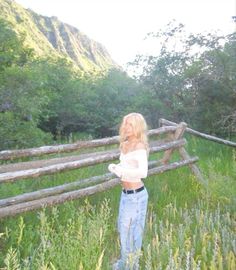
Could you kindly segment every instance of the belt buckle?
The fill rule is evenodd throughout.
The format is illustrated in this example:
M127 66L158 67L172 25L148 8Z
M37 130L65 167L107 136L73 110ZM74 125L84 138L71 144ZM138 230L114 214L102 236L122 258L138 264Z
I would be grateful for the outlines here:
M145 188L143 186L137 189L133 189L129 190L123 189L123 192L126 194L135 194L143 190Z
M123 192L126 194L131 194L135 193L135 190L129 190L123 189Z

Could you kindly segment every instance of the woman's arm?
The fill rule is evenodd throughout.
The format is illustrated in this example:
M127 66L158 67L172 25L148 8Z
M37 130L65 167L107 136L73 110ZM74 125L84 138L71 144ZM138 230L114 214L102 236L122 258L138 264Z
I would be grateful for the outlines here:
M145 178L147 177L148 169L148 163L146 150L142 150L144 151L139 151L135 153L134 158L138 165L136 168L125 168L120 165L122 164L110 164L108 168L111 172L116 174L117 176L127 180L135 178Z

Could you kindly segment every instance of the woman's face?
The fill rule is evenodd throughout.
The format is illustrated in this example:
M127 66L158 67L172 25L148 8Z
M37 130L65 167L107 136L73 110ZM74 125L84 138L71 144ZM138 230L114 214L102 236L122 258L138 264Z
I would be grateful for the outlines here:
M132 124L130 119L128 118L127 118L124 125L124 130L127 138L130 138L134 137L134 132Z

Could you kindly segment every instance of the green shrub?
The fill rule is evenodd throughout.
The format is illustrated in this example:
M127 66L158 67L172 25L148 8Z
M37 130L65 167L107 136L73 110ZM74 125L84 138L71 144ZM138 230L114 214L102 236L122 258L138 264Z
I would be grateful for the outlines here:
M11 112L7 112L3 113L0 113L0 150L3 150L17 148L21 148L34 147L52 143L52 137L50 134L46 133L39 129L33 121L25 121L16 116Z

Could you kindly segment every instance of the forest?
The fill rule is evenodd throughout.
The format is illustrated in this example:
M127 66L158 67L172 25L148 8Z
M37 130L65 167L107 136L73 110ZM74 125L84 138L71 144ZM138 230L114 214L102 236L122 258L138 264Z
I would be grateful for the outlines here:
M146 117L150 128L158 127L158 119L162 117L176 122L185 121L192 127L210 134L215 134L222 137L231 138L236 133L236 33L225 36L221 36L216 33L200 34L186 34L184 26L180 24L169 23L164 30L148 34L147 38L151 39L160 46L160 54L146 56L138 55L134 61L128 64L128 70L132 73L130 77L126 71L119 69L112 69L108 71L93 72L84 72L74 68L67 59L52 57L39 57L34 53L34 49L24 44L25 35L18 36L6 21L0 20L0 149L22 148L86 138L94 138L110 136L117 133L117 125L124 114L133 111L138 111Z

